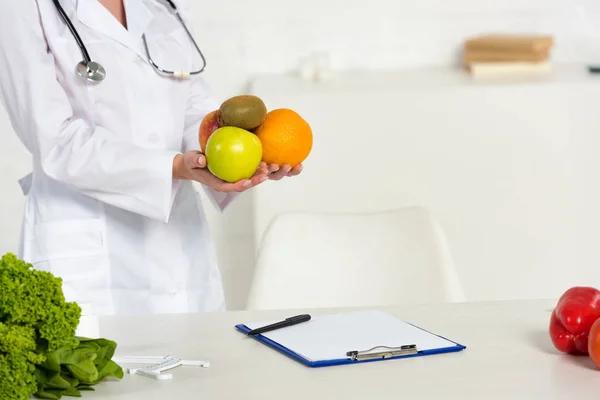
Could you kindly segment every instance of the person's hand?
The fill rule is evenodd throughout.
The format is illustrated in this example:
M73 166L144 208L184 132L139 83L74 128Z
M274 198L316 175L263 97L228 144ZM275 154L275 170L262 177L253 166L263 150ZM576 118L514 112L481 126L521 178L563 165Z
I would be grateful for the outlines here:
M268 179L278 181L286 177L291 177L299 175L302 171L304 165L300 164L292 168L289 164L285 164L281 166L274 164L269 164L267 170ZM262 163L261 166L265 166L266 168L266 164Z
M265 163L261 163L255 174L249 179L244 179L234 183L230 183L222 180L213 175L206 167L206 160L204 155L197 151L189 151L181 155L177 155L174 159L173 164L173 179L178 179L193 180L220 192L242 192L258 185L268 179L268 169Z

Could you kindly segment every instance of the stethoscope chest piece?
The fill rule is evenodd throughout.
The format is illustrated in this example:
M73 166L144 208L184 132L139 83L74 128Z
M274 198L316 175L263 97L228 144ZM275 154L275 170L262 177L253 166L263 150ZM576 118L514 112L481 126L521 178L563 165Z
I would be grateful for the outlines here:
M77 66L77 70L78 74L87 80L93 82L100 82L104 80L106 76L106 72L104 68L99 63L92 61L86 62L85 60L80 62Z

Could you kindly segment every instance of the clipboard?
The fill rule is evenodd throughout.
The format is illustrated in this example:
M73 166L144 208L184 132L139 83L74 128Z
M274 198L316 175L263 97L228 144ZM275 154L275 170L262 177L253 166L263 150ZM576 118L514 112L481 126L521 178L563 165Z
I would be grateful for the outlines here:
M456 352L464 350L466 346L430 332L385 312L376 310L370 310L317 316L304 323L249 337L279 352L308 367L314 368L398 359ZM234 325L238 331L245 334L258 327L270 324L275 321L267 321Z

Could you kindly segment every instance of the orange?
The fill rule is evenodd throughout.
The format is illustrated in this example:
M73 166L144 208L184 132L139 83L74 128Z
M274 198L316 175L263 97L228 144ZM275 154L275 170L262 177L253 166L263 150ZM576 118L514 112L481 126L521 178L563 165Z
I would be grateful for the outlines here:
M267 113L266 118L262 125L257 128L255 132L258 137L261 141L263 149L263 161L269 164L274 164L281 165L288 164L293 167L303 162L308 156L311 151L313 142L313 135L310 125L296 112L290 109L281 108L273 110Z

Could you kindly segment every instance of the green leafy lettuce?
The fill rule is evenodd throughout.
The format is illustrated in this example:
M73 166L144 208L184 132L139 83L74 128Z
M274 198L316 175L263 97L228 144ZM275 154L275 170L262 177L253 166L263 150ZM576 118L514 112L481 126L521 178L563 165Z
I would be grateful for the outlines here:
M29 264L9 253L0 258L0 400L26 400L34 396L45 399L60 399L64 396L80 396L82 390L92 390L92 386L109 377L121 379L123 375L122 369L111 360L115 352L116 342L104 339L77 338L75 334L81 315L81 308L75 303L66 301L62 289L62 280L48 272L36 270Z

